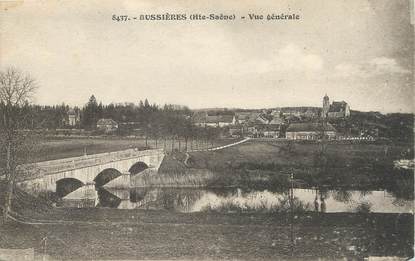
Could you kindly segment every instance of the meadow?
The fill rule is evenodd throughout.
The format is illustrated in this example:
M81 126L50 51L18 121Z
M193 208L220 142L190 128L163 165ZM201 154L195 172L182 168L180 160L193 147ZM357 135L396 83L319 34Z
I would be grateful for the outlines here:
M313 142L300 142L290 143L286 141L265 141L251 140L245 143L219 151L197 152L190 153L191 157L188 161L189 166L193 168L208 169L218 174L210 181L209 186L227 186L231 185L249 188L280 190L290 186L290 175L293 174L295 187L309 187L355 189L364 190L386 189L391 191L397 196L413 200L413 170L394 169L393 160L413 157L413 149L408 145L362 144L328 143L324 145L324 153L322 153L322 144Z

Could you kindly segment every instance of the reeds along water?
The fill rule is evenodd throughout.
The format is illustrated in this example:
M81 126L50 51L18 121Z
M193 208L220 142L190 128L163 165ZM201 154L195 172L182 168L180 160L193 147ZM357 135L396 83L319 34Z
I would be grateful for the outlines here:
M202 187L207 185L209 180L210 180L215 176L212 172L208 170L193 169L189 169L185 171L172 171L160 173L155 171L145 171L131 178L131 186L134 187Z
M303 202L295 196L291 204L287 193L277 194L267 191L242 192L238 189L237 193L226 197L222 197L211 194L209 200L201 199L199 205L200 211L229 212L270 212L274 213L278 212L285 213L292 211L295 213L299 213L312 210L311 205Z

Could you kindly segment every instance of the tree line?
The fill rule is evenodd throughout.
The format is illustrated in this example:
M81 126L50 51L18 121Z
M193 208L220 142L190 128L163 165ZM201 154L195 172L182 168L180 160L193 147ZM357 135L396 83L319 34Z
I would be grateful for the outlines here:
M177 142L179 146L187 150L189 143L194 141L201 142L205 142L206 146L221 135L223 131L216 128L206 127L198 127L193 121L193 113L188 107L179 105L169 104L162 106L150 102L146 99L137 103L122 103L105 105L98 101L93 94L82 108L76 107L72 108L65 104L50 106L31 104L26 100L20 106L15 108L21 114L26 116L19 120L19 129L31 130L50 131L61 129L76 128L85 130L91 135L99 135L105 132L101 130L97 130L96 125L99 119L110 119L115 120L118 124L118 129L110 134L124 136L132 135L144 137L148 146L148 139L154 140L156 147L163 145L166 150L167 143L174 148L174 143ZM77 120L75 126L69 126L68 117L70 113L76 114ZM2 114L6 108L4 101L0 101L0 114Z

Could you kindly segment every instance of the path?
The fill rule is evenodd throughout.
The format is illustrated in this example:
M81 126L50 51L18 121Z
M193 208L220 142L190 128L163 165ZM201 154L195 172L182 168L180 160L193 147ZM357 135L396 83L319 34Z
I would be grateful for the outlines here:
M248 138L246 138L240 141L233 143L222 146L214 147L215 148L210 148L206 150L207 149L201 149L187 151L189 152L206 151L214 151L230 147L243 143L249 140L250 140L249 136Z
M201 149L195 150L193 150L186 152L186 157L184 161L182 162L187 166L185 167L189 167L188 164L188 160L190 159L190 155L189 152L207 151L215 151L223 149L234 146L238 145L247 141L251 139L248 137L240 141L233 143L222 146L212 148L205 150Z

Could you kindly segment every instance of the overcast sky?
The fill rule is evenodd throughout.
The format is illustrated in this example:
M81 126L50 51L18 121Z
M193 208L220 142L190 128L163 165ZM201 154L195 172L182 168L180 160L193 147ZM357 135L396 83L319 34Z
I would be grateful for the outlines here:
M353 109L368 111L373 110L384 112L413 112L414 28L410 25L409 0L373 0L254 1L204 1L169 1L67 1L26 2L16 5L3 3L0 16L0 67L13 66L30 73L39 86L34 102L42 104L59 104L84 105L92 93L103 103L118 102L136 102L146 98L159 104L170 103L186 105L192 108L221 107L261 108L283 106L321 106L323 97L326 92L332 100L346 100ZM176 13L223 13L237 15L280 13L296 13L300 15L300 21L260 21L238 20L233 22L193 21L134 21L118 23L111 20L113 14L126 14L131 16L165 12Z

